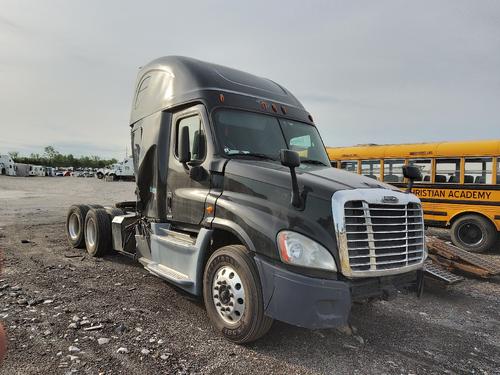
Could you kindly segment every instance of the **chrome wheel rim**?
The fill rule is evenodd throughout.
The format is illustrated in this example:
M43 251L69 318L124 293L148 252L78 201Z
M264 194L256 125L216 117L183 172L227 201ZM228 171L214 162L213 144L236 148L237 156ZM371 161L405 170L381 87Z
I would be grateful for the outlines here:
M92 247L95 245L96 241L96 230L95 223L93 218L89 218L86 225L86 239L88 246Z
M79 235L81 226L79 217L76 213L72 213L69 219L68 224L68 229L69 235L72 240L77 240Z
M233 324L237 323L242 317L245 310L245 306L246 302L245 297L245 291L240 277L231 266L224 266L218 269L213 280L212 291L213 301L216 309L219 315L226 323Z

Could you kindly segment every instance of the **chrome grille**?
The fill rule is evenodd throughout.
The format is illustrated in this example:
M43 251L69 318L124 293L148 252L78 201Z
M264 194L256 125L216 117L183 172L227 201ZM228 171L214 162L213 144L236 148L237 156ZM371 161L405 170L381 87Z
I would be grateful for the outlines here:
M350 277L364 277L402 273L421 268L426 257L423 213L419 199L412 194L380 188L360 189L337 191L332 198L332 208L337 239L342 273Z
M352 271L384 270L402 267L422 262L424 254L424 239L422 209L418 203L410 203L402 205L388 204L370 204L363 201L350 201L345 203L344 211L349 261Z

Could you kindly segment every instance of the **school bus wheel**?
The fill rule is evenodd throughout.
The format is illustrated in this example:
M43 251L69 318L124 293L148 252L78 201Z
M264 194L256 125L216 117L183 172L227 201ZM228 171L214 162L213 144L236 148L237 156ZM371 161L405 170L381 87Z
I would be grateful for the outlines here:
M487 218L474 214L468 214L460 217L453 222L451 228L451 238L453 243L457 246L471 252L483 252L489 250L495 243L497 236L497 232L494 226Z

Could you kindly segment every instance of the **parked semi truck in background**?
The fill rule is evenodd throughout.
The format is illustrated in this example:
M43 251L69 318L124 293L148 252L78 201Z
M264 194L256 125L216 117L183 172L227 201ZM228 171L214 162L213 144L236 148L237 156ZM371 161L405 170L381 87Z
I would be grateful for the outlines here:
M112 249L138 260L150 272L195 295L203 297L208 315L216 329L232 342L243 343L258 339L268 331L274 319L307 328L327 328L347 324L352 301L387 295L397 288L422 285L421 271L426 255L422 209L418 198L384 183L333 168L312 117L288 90L272 81L229 68L184 57L164 57L151 62L140 70L133 100L130 123L137 198L135 202L119 202L114 208L75 204L69 209L66 226L69 243L75 247L85 247L91 256L101 256ZM416 179L416 168L406 167L405 176Z
M126 158L119 162L107 167L99 169L96 173L97 178L101 179L107 176L113 177L114 180L127 180L134 179L135 176L134 171L134 165L133 158L129 157L131 158Z

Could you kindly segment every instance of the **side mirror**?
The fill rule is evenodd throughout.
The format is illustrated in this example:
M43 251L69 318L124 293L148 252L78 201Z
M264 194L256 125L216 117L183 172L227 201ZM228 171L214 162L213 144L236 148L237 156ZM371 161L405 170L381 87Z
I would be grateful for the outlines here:
M180 162L184 164L190 161L191 159L190 150L189 152L190 145L189 132L189 128L185 125L181 130L180 138L180 142L178 146L178 157Z
M411 180L421 180L422 178L422 176L419 168L415 166L407 165L409 166L403 166L403 176L408 179Z
M412 190L414 181L417 180L421 180L422 176L419 168L415 166L407 165L408 166L403 166L403 176L409 180L407 191L409 194Z
M280 160L282 165L291 168L295 168L299 166L300 166L300 158L299 154L295 151L290 150L286 149L282 149L280 152Z

